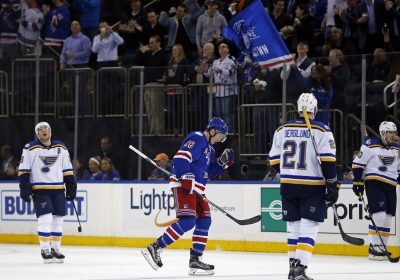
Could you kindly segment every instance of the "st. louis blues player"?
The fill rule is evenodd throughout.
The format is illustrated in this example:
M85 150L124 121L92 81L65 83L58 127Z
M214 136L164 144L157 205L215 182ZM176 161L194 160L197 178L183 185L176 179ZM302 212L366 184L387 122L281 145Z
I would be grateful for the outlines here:
M29 202L33 199L34 207L38 221L38 236L40 243L41 253L44 263L50 263L55 262L62 263L65 257L60 251L62 232L63 220L66 210L66 200L75 200L77 187L71 162L67 149L63 143L59 141L51 139L51 130L50 125L46 122L40 122L35 126L35 130L38 140L30 142L23 148L21 160L19 167L20 189L20 196L24 201ZM66 195L64 191L64 183L66 188Z
M353 191L358 196L363 196L364 192L364 185L365 183L366 194L368 201L369 211L386 246L390 233L390 228L392 219L396 212L396 187L398 182L400 167L400 146L393 142L397 133L397 126L392 122L385 121L380 124L379 130L380 134L380 138L367 138L364 144L361 146L360 151L354 159L352 165L353 173L354 177L353 182ZM387 259L385 251L374 226L370 223L368 232L370 241L369 252L369 259L374 260L383 260Z
M299 98L297 104L300 118L288 121L278 128L274 135L272 147L269 154L270 163L280 174L280 191L282 199L283 220L287 221L288 233L288 254L290 267L288 279L303 280L313 279L306 275L305 271L310 261L320 225L324 220L326 211L326 204L334 204L338 198L338 193L336 171L336 149L333 135L328 126L316 121L311 121L311 129L317 145L314 149L310 131L307 127L303 111L307 113L309 119L313 119L317 112L317 100L312 93L302 93ZM316 152L319 153L321 164L318 159Z

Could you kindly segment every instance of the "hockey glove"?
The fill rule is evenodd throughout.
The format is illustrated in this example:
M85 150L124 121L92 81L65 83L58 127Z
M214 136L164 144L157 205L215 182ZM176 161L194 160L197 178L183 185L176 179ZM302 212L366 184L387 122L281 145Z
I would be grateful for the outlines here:
M185 173L187 174L183 174L180 180L182 190L188 194L192 194L195 182L195 175L192 173Z
M21 188L20 191L20 195L21 199L22 199L26 202L31 202L33 193L31 186L28 188Z
M330 179L332 180L327 180L326 185L326 190L325 197L326 205L329 207L336 203L338 199L339 191L339 187L338 182L334 179Z
M33 192L32 189L32 185L30 182L30 175L29 173L25 173L21 175L20 176L20 185L19 183L20 191L20 196L24 201L29 202L31 201Z
M363 196L365 187L364 186L364 182L362 181L354 181L353 184L353 191L355 194L355 195L359 197L359 196Z
M67 176L72 178L66 182L65 181L66 187L66 200L68 201L72 201L76 198L77 192L77 185L73 176Z
M223 152L221 156L217 159L217 163L222 167L225 169L226 169L234 164L234 150L229 148L226 148Z

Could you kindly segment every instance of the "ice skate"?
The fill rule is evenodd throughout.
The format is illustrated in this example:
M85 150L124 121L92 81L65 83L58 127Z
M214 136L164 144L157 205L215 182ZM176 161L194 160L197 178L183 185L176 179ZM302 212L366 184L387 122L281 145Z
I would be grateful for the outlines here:
M201 257L194 255L191 249L190 254L189 268L190 268L188 275L197 276L212 275L215 273L214 270L214 265L207 264L201 261Z
M50 249L44 249L46 250L41 250L41 255L43 259L43 263L45 264L49 264L53 262L53 255L51 254Z
M61 253L59 249L56 249L52 248L51 251L51 253L53 257L53 262L56 263L63 263L65 258L65 256Z
M294 280L294 268L295 260L294 258L290 258L289 260L290 270L289 268L288 280Z
M293 279L296 280L312 280L314 279L305 274L307 273L306 272L307 266L302 265L300 264L300 260L296 259L294 260L294 264Z
M369 252L369 256L367 257L371 260L378 261L384 261L388 259L384 251L383 246L378 245L374 245L370 244L368 252ZM389 254L390 256L390 253Z
M154 270L157 270L163 266L161 259L161 255L162 249L158 241L156 241L152 243L146 248L141 250L142 253L145 258L150 265Z

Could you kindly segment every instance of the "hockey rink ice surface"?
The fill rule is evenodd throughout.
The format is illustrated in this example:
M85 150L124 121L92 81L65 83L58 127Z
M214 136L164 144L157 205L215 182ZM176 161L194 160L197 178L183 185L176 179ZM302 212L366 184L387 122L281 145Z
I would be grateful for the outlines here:
M139 249L135 248L63 246L62 251L66 256L65 264L43 264L41 258L38 245L26 245L0 244L0 280L19 279L29 280L40 279L53 279L58 280L69 279L115 279L119 280L148 279L234 279L251 280L255 279L282 280L287 279L288 263L286 254L237 252L227 251L206 251L204 261L215 265L215 275L206 277L202 276L195 277L187 275L189 254L188 250L163 250L162 257L164 266L157 271L153 270L144 259ZM400 263L374 262L362 257L314 255L308 273L316 280L323 280L338 279L343 280L352 279L367 280L400 279Z

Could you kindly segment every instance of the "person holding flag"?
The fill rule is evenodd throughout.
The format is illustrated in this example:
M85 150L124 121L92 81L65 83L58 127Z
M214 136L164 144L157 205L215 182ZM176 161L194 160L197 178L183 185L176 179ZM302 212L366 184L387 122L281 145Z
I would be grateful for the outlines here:
M238 11L241 7L245 7L231 19L227 26L223 28L223 34L224 38L235 43L235 44L240 50L248 55L263 68L267 68L274 69L282 67L284 63L293 63L293 58L282 39L280 34L274 25L270 17L266 12L264 7L260 0L257 0L247 5L247 1L241 1L238 5Z

